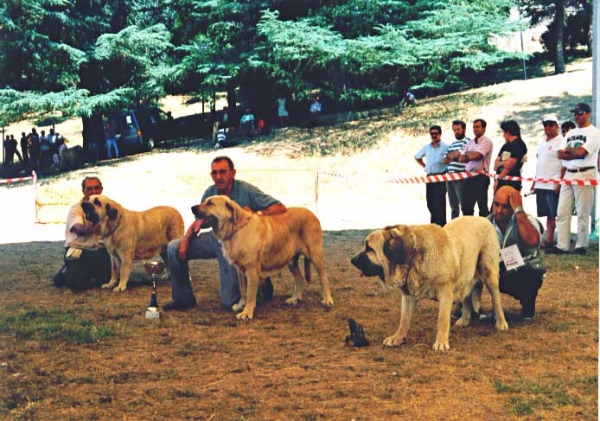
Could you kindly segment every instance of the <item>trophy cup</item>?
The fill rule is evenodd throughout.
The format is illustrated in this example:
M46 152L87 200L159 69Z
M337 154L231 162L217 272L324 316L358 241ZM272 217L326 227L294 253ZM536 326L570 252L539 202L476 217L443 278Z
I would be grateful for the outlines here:
M144 268L147 273L151 275L152 281L152 293L150 303L145 315L146 319L156 319L160 318L160 312L158 306L156 291L156 280L157 276L163 272L165 268L165 264L162 262L148 261L144 261Z

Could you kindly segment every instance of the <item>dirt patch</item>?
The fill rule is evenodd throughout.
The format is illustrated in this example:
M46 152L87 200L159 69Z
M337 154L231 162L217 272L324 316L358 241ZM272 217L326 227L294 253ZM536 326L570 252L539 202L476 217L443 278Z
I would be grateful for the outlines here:
M137 262L130 288L123 294L99 289L76 294L50 285L61 251L60 242L0 245L0 337L0 417L13 420L134 420L277 420L288 419L303 420L458 419L597 419L598 291L597 245L589 257L561 256L548 258L549 274L540 292L536 320L526 324L519 319L520 305L507 295L502 296L510 330L496 333L492 322L476 321L469 329L451 328L451 351L441 353L432 351L438 304L425 300L418 305L407 344L397 348L382 348L382 340L396 330L400 316L399 294L385 292L375 279L360 278L348 260L360 247L366 231L345 231L325 234L325 252L335 305L331 310L321 306L317 282L308 286L303 303L291 308L284 303L294 285L288 272L274 278L275 298L257 308L253 322L238 322L233 314L219 305L217 261L193 261L191 271L199 307L185 312L164 313L158 321L143 318L152 290L145 282L142 266ZM95 332L114 332L111 336L83 345L63 339L43 339L40 327L32 337L25 337L21 329L41 311L69 311L70 319L83 321ZM345 346L348 316L363 324L371 346L359 348ZM170 299L170 284L164 280L158 284L159 305ZM12 315L20 317L21 323L6 322ZM484 295L484 308L490 309L489 295Z

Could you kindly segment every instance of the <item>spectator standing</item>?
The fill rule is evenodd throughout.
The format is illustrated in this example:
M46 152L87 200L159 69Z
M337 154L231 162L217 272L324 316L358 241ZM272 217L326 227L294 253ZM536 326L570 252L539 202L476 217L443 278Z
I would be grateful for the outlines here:
M574 180L581 179L588 180L597 179L598 152L600 147L600 131L590 123L591 110L588 104L579 102L572 111L577 128L569 131L564 139L558 152L558 158L562 159L562 164L566 169L564 180ZM562 184L560 192L557 215L557 223L558 237L557 246L546 249L546 253L553 254L565 254L570 252L570 229L573 206L575 206L577 214L577 238L574 253L586 255L589 242L590 216L593 203L593 186L583 186Z
M29 164L29 151L27 137L24 131L22 134L20 141L20 146L24 163L28 170Z
M448 150L448 145L441 141L442 128L437 125L432 125L429 130L431 142L422 147L414 156L417 163L423 167L427 175L437 175L446 173L447 167L443 160ZM426 185L426 196L427 206L430 213L430 222L437 224L443 227L446 223L446 182L428 182Z
M459 162L459 158L467 143L470 139L466 135L466 123L461 120L455 120L452 124L452 129L456 138L448 148L448 151L442 162L447 165L447 173L459 173L465 171L465 163ZM451 218L454 219L460 216L461 203L463 198L464 187L466 179L461 180L447 181L446 185L451 211Z
M10 135L9 146L10 144L10 149L13 155L11 162L13 165L14 163L14 155L15 155L19 158L19 162L23 163L23 158L20 153L18 149L18 143L14 136L15 135Z
M283 94L280 94L277 99L276 101L277 105L277 111L280 124L280 127L286 127L288 123L289 117L289 113L286 107L287 103L287 100Z
M188 260L218 258L220 279L220 293L222 302L225 307L230 308L240 300L237 269L229 263L223 254L222 246L211 231L200 232L203 220L196 220L189 228L182 239L170 241L167 251L172 283L172 301L162 307L166 311L177 309L187 309L196 306L196 301L190 280ZM264 193L256 187L243 181L235 179L236 171L232 160L226 156L220 156L213 159L211 166L211 174L214 184L206 189L202 197L201 202L213 195L225 195L244 208L267 215L284 212L286 208L281 202ZM269 278L265 279L267 291L272 291L272 285Z
M309 116L306 124L308 128L316 127L319 123L319 116L322 111L322 106L319 95L315 95L309 107Z
M31 132L28 136L28 143L29 153L31 165L33 171L38 171L40 163L40 138L35 128L32 128Z
M250 138L256 135L256 130L255 119L254 115L249 108L246 108L244 113L240 119L239 126L239 132L242 136L246 138Z
M507 120L500 124L505 142L495 160L494 165L494 169L496 172L497 178L494 183L494 193L499 188L505 185L509 185L520 191L522 187L521 180L503 180L505 176L521 177L521 169L527 158L527 147L521 137L520 127L516 121L512 120Z
M561 128L561 132L563 137L565 137L568 132L572 129L575 129L576 127L575 123L569 120L562 123Z
M44 170L50 167L51 161L51 146L47 136L46 135L43 129L39 138L40 150L40 170Z
M110 121L106 120L104 123L105 136L106 142L106 149L107 159L118 158L119 156L119 151L117 142L116 137L116 133L115 129Z
M522 198L520 192L511 186L502 186L496 192L493 199L492 214L487 217L496 229L501 251L500 274L500 291L510 295L520 301L522 308L521 314L524 320L531 320L535 314L535 306L539 288L541 288L546 272L545 264L540 250L541 230L541 223L535 218L526 214L522 206Z
M562 166L562 162L558 157L558 151L564 138L558 134L559 128L558 119L553 115L548 115L543 118L543 125L545 136L538 146L536 154L537 158L535 179L561 179L564 175L565 170ZM541 248L545 249L554 245L554 236L556 228L556 221L560 184L540 181L534 181L530 189L536 193L537 217L546 217L546 239L541 244Z
M70 208L66 219L64 264L54 278L54 285L58 287L65 286L73 290L79 291L99 286L109 281L111 277L111 262L109 254L100 240L99 235L100 226L93 224L86 219L81 204L89 199L91 195L102 194L103 189L100 179L96 177L86 177L82 182L82 189L84 197Z
M459 157L459 162L466 164L465 171L474 172L482 172L482 174L466 179L463 197L461 204L463 215L474 215L475 202L478 204L479 216L486 216L490 213L490 209L488 205L488 190L490 182L488 175L491 159L493 147L493 143L485 134L487 124L485 120L481 119L476 119L473 124L473 130L475 137L467 142L464 150Z

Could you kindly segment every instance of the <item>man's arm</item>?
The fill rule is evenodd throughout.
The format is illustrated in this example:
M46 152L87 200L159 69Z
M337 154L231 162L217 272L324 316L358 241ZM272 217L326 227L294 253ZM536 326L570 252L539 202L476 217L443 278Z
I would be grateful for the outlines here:
M575 148L566 148L558 151L557 155L559 159L566 160L582 159L589 153L584 147L580 146Z
M189 242L192 237L198 235L202 225L203 221L202 219L196 219L190 226L186 232L181 240L180 247L178 252L178 256L179 260L184 261L186 260L188 247L189 247Z
M509 192L509 202L514 212L519 232L519 235L523 243L526 247L531 248L538 246L540 243L540 233L528 218L522 207L522 198L520 192L516 190Z

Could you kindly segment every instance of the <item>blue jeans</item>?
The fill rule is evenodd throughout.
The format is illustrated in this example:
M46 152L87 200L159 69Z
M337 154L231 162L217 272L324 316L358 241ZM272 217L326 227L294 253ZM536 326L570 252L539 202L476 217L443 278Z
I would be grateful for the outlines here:
M466 180L462 179L463 180L447 181L447 190L451 211L451 219L454 219L460 216L460 207L463 197L464 186Z
M172 291L172 299L183 304L188 304L195 299L190 278L188 261L196 259L210 259L217 258L219 264L220 286L220 294L223 305L230 308L240 300L239 286L238 282L237 271L226 259L223 254L220 244L211 231L203 232L198 236L190 238L186 261L180 261L177 254L182 240L172 240L167 247L168 262L171 273Z
M110 159L114 157L114 158L118 158L119 156L119 150L117 144L117 142L115 138L110 138L106 140L107 158ZM113 152L114 150L114 154L113 156Z

